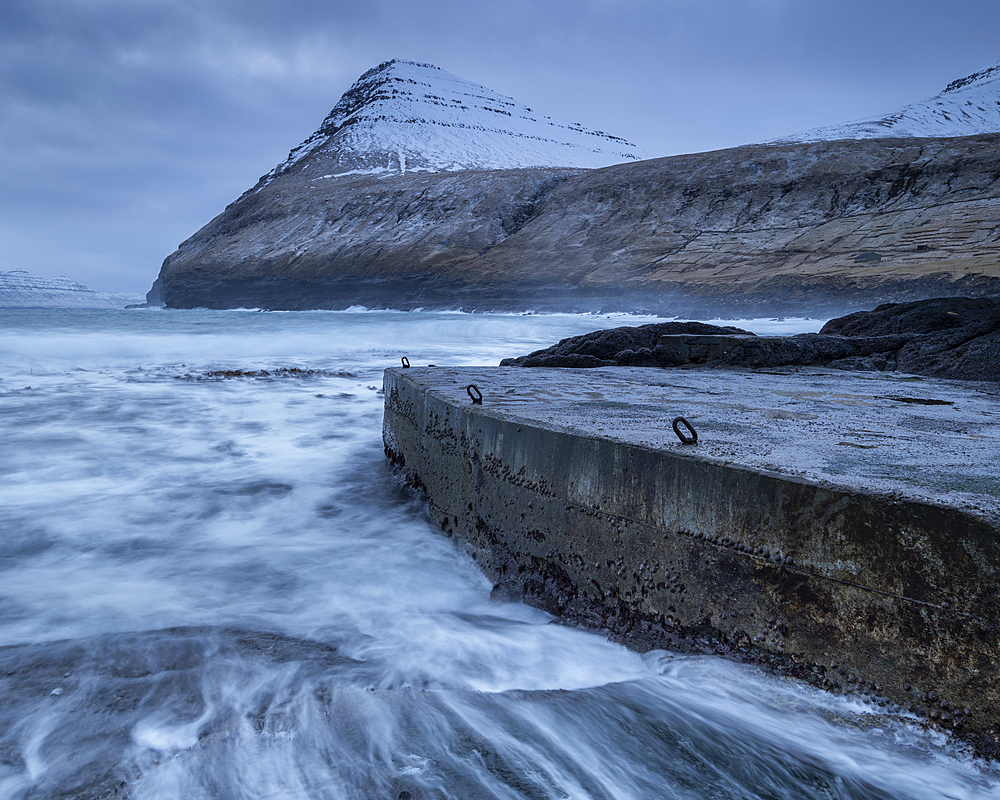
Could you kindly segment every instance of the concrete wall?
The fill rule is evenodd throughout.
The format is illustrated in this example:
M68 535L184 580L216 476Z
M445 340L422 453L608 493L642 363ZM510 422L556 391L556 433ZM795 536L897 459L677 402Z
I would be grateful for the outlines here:
M386 371L384 435L386 453L426 495L442 529L463 539L502 597L516 597L592 627L604 629L637 648L665 647L724 653L774 667L833 690L851 690L909 706L927 720L959 731L987 753L995 749L1000 720L1000 652L997 635L1000 540L993 524L965 512L916 501L838 489L756 469L702 459L693 447L659 450L550 427L434 390L429 370Z

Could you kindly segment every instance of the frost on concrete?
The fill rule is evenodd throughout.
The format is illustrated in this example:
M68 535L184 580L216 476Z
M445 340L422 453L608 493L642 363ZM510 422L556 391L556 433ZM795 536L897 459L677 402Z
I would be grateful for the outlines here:
M695 458L769 472L846 489L900 497L969 510L995 520L1000 519L1000 482L995 465L1000 462L1000 409L995 384L973 384L896 374L855 374L812 368L771 371L627 368L615 367L582 370L535 368L526 378L524 370L511 367L424 368L409 374L453 402L468 403L464 387L474 383L484 395L484 412L578 435L636 444L656 450L670 449ZM695 447L682 446L671 424L680 415L699 432Z

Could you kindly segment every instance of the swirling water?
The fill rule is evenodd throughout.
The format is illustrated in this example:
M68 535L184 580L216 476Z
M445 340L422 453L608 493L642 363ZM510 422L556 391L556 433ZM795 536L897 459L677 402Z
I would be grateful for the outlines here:
M490 584L457 544L431 526L422 503L387 465L381 450L381 371L406 355L416 364L489 364L595 328L646 322L640 318L370 312L46 311L0 312L0 798L623 798L983 798L1000 796L1000 772L967 756L954 744L856 700L830 695L716 658L632 653L595 634L559 626L542 612L517 604L489 602ZM745 323L759 332L814 330L817 322Z

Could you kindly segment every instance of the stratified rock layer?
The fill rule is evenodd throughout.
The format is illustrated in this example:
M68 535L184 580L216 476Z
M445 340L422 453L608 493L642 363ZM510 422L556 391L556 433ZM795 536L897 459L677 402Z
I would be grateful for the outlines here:
M642 310L674 315L811 313L828 316L890 300L911 300L942 295L1000 295L1000 134L950 139L890 139L753 146L618 165L602 169L517 169L319 180L307 169L309 158L237 201L166 259L151 296L175 307L341 308L356 304L401 308Z
M290 153L287 160L263 177L254 192L281 174L303 171L309 180L334 180L349 175L381 175L426 172L509 169L551 166L593 168L654 157L619 137L554 120L488 88L456 77L433 65L393 60L369 70L344 94L316 132Z

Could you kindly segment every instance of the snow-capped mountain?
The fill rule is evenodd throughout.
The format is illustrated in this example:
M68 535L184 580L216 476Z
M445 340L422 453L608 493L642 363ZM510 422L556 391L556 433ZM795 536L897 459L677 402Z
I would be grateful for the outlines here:
M93 291L84 285L62 277L46 279L23 270L0 271L0 308L122 308L128 304L143 303L143 295L127 293L105 293Z
M315 179L328 179L346 175L388 175L408 173L548 167L596 168L654 157L624 139L574 124L560 123L488 88L457 77L433 65L393 60L369 70L344 94L316 132L290 153L288 159L263 178L254 189L260 189L275 177L299 167L315 173Z
M951 82L941 93L924 101L912 104L883 117L812 129L774 140L773 143L897 137L957 137L1000 132L1000 63L987 69Z
M719 302L804 311L806 306L838 311L860 304L942 295L990 296L1000 291L994 226L1000 201L996 137L968 135L994 129L1000 65L949 85L939 97L882 120L799 134L802 140L653 159L613 137L553 122L508 99L430 66L396 61L366 73L340 101L314 136L166 258L148 298L172 308L336 309L357 305L391 308L465 308L581 310L654 308L672 315L693 313L680 297L701 298L717 314Z

